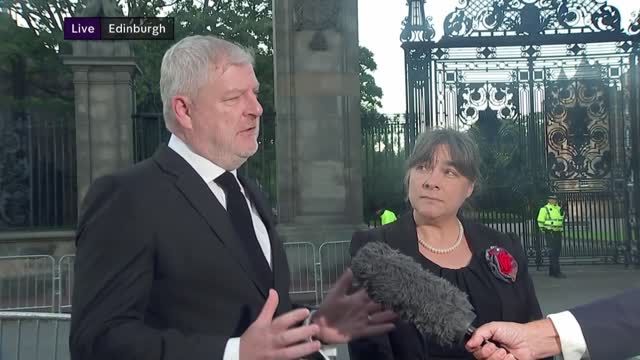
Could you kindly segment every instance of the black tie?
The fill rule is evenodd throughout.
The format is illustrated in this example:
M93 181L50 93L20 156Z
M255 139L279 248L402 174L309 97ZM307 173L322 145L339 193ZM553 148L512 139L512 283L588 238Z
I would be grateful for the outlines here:
M263 252L262 251L255 232L249 208L245 197L242 193L238 182L232 173L226 171L214 181L225 191L226 197L227 211L235 230L245 249L256 276L260 284L268 289L272 287L273 283L271 274L271 270Z

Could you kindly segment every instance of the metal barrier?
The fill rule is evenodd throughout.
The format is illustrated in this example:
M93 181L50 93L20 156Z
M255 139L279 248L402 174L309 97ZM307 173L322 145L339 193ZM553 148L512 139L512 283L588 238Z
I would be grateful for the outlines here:
M68 341L70 326L70 315L66 314L32 313L26 312L0 312L0 360L32 360L39 359L66 360L70 359Z
M65 255L60 258L58 265L58 308L60 313L70 312L73 286L74 272L73 273L74 267L75 255Z
M323 299L325 294L329 291L332 285L336 282L339 277L349 265L351 260L349 250L350 241L335 241L333 242L325 242L319 247L320 267L319 273L320 281L321 300Z
M69 254L61 257L56 265L52 256L31 256L0 258L0 267L1 271L0 280L0 310L39 310L64 313L70 312L72 305L72 293L74 281L74 267L75 255ZM317 251L315 246L309 242L289 242L284 244L290 271L290 297L297 304L319 304L324 296L350 263L349 247L350 241L324 242ZM20 283L11 287L3 286L7 276L12 273L7 271L8 266L2 261L17 260L26 261L32 259L46 259L46 286L23 285ZM34 295L27 293L20 298L16 293L16 288L23 292L33 289L38 289L36 293L40 299L42 292L42 288L46 289L47 302L33 302ZM26 278L30 279L31 274L39 275L34 280L41 279L43 271L28 271L30 267L23 264L19 268L28 270L21 272L17 268L12 272L18 274L19 279ZM10 294L7 289L15 290ZM27 298L30 302L20 299Z
M290 284L289 293L292 301L301 304L318 304L317 280L316 263L316 252L315 247L312 243L306 242L290 242L284 244L286 254L289 265L290 275Z
M0 257L0 310L17 310L42 311L55 312L55 262L54 258L48 255L34 255L32 256L20 256Z

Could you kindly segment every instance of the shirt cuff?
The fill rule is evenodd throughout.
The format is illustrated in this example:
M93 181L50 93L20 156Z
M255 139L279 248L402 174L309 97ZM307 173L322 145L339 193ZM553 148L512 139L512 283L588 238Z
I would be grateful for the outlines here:
M239 360L239 353L240 339L239 337L237 338L231 338L227 341L225 349L223 356L223 360Z
M225 349L223 356L223 360L239 360L239 352L240 338L230 338L227 343ZM337 347L332 345L323 345L319 352L324 360L330 360L330 357L334 357L337 356ZM310 316L305 322L306 323L310 322Z
M552 322L560 339L562 354L564 360L570 360L589 359L588 350L580 325L571 312L567 311L564 311L556 314L551 314L547 316Z
M337 357L337 347L334 345L323 345L319 351L319 353L323 356L325 360L330 360L331 357Z

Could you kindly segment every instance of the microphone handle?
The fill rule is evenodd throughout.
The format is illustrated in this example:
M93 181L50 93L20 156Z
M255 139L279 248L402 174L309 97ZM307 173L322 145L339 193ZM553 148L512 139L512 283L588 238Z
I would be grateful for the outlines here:
M469 326L466 331L466 335L470 336L474 334L473 333L478 329L472 325L469 325Z
M465 332L465 337L467 341L473 334L477 329L477 328L470 324ZM482 346L486 345L489 342L485 339L483 339Z

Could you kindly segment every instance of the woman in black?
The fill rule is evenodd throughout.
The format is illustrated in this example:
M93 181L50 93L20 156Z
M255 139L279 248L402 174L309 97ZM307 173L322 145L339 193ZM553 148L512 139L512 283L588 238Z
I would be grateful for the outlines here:
M479 155L477 145L465 134L451 130L437 130L420 135L408 163L405 181L412 212L401 217L397 221L379 228L355 233L350 244L352 257L368 241L383 241L393 248L416 259L424 268L449 281L468 294L477 316L474 326L497 320L518 322L522 323L541 318L541 312L527 268L527 258L518 240L484 226L459 219L457 215L464 202L473 192L476 182L479 178ZM366 338L351 342L349 348L352 360L473 359L472 355L467 352L462 341L454 346L442 346L428 336L423 337L412 324L399 320L395 330L384 336Z

